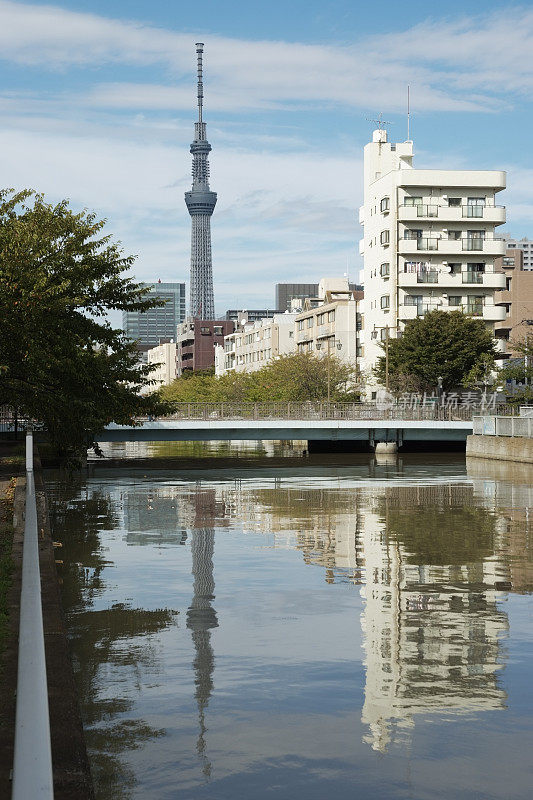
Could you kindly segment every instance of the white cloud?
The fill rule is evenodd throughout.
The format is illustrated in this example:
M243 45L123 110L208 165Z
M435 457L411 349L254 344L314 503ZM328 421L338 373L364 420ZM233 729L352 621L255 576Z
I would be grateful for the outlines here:
M533 11L529 9L505 9L491 15L466 17L459 20L425 23L398 33L364 38L349 45L315 45L274 41L253 41L172 31L130 21L114 19L55 7L0 1L0 57L21 64L53 69L113 65L157 66L167 71L167 79L174 84L183 74L188 76L187 89L139 83L125 85L123 96L116 84L96 87L88 101L134 108L178 108L191 103L190 76L194 62L193 43L198 38L205 38L211 107L229 110L318 106L337 104L353 107L403 109L406 83L412 83L416 109L448 111L491 110L508 101L509 92L524 92L533 88L533 69L530 57L533 41Z

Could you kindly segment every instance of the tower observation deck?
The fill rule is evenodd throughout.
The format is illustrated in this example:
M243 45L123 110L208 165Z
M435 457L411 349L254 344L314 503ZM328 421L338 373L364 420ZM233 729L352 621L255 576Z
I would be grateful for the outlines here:
M193 157L192 176L192 189L185 193L185 200L191 219L190 312L191 317L209 320L215 318L214 307L210 218L214 210L217 199L216 193L211 191L209 185L209 162L208 157L211 147L206 137L206 125L202 118L203 110L203 73L202 60L204 43L196 43L198 77L197 82L198 120L195 124L195 137L190 147L190 151Z

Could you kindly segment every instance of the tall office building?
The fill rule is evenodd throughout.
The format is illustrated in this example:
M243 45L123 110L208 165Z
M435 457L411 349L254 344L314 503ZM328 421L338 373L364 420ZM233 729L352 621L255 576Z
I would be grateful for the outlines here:
M185 200L191 219L190 307L188 312L191 317L206 320L215 319L214 306L210 218L216 205L217 195L209 188L209 166L208 155L212 148L206 137L206 125L202 118L203 106L203 74L202 69L203 43L196 43L198 78L197 82L198 120L195 124L195 137L190 147L190 151L193 156L192 178L193 177L192 189L185 193Z
M360 211L360 221L365 227L360 249L364 256L364 314L365 318L364 367L370 369L383 351L379 343L400 333L407 322L435 309L447 311L461 310L466 314L481 318L492 332L495 322L505 319L506 309L494 302L494 291L505 288L505 276L495 270L495 260L505 253L505 242L494 232L505 220L505 208L497 204L497 193L505 188L506 176L502 171L413 169L413 145L411 141L395 144L387 142L387 131L380 129L373 132L373 141L364 147L364 205Z
M175 340L177 325L185 319L185 283L181 282L160 282L153 284L140 284L150 287L149 297L155 296L165 301L165 306L156 307L143 312L137 311L125 311L122 318L123 328L127 336L138 343L139 349L143 352L159 344L165 340Z

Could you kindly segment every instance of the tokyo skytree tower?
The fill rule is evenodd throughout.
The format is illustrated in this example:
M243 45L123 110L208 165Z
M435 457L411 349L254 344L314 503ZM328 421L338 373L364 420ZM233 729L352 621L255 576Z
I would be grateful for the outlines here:
M191 233L190 305L189 312L192 317L208 320L215 318L214 305L210 219L215 207L217 195L209 189L209 164L208 157L211 147L206 138L206 125L202 118L203 104L202 60L204 44L196 43L198 79L197 89L198 105L198 120L195 124L195 137L190 147L190 151L193 156L192 176L193 178L192 189L185 193L185 200L191 219L192 226Z

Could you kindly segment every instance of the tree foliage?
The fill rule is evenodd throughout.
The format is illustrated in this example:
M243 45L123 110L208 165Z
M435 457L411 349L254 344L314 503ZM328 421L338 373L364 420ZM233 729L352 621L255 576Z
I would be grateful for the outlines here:
M444 390L449 390L462 384L473 369L480 365L482 370L486 369L487 361L494 362L495 350L491 332L487 328L482 320L469 317L460 311L448 312L435 310L422 317L408 322L400 338L388 340L388 364L390 383L401 375L419 379L421 389L429 390L435 389L441 376ZM386 359L384 354L379 359L374 373L381 384L385 384ZM381 346L385 351L385 342Z
M328 357L318 357L310 353L298 353L279 357L259 370L249 373L229 372L219 377L204 373L199 373L180 378L171 385L160 390L160 395L166 402L217 402L318 401L327 399L328 391ZM352 401L359 398L356 369L332 356L329 360L330 392L332 401Z
M111 421L131 423L136 415L155 410L155 399L138 396L138 390L148 383L149 368L140 364L134 347L119 329L113 329L105 317L108 310L144 310L159 303L145 298L146 291L123 274L133 263L133 257L124 255L118 245L101 232L105 223L86 211L73 213L65 200L54 206L45 202L43 196L30 191L2 190L0 194L0 316L2 327L0 342L0 402L44 423L54 444L63 452L79 452L90 443L95 433Z

